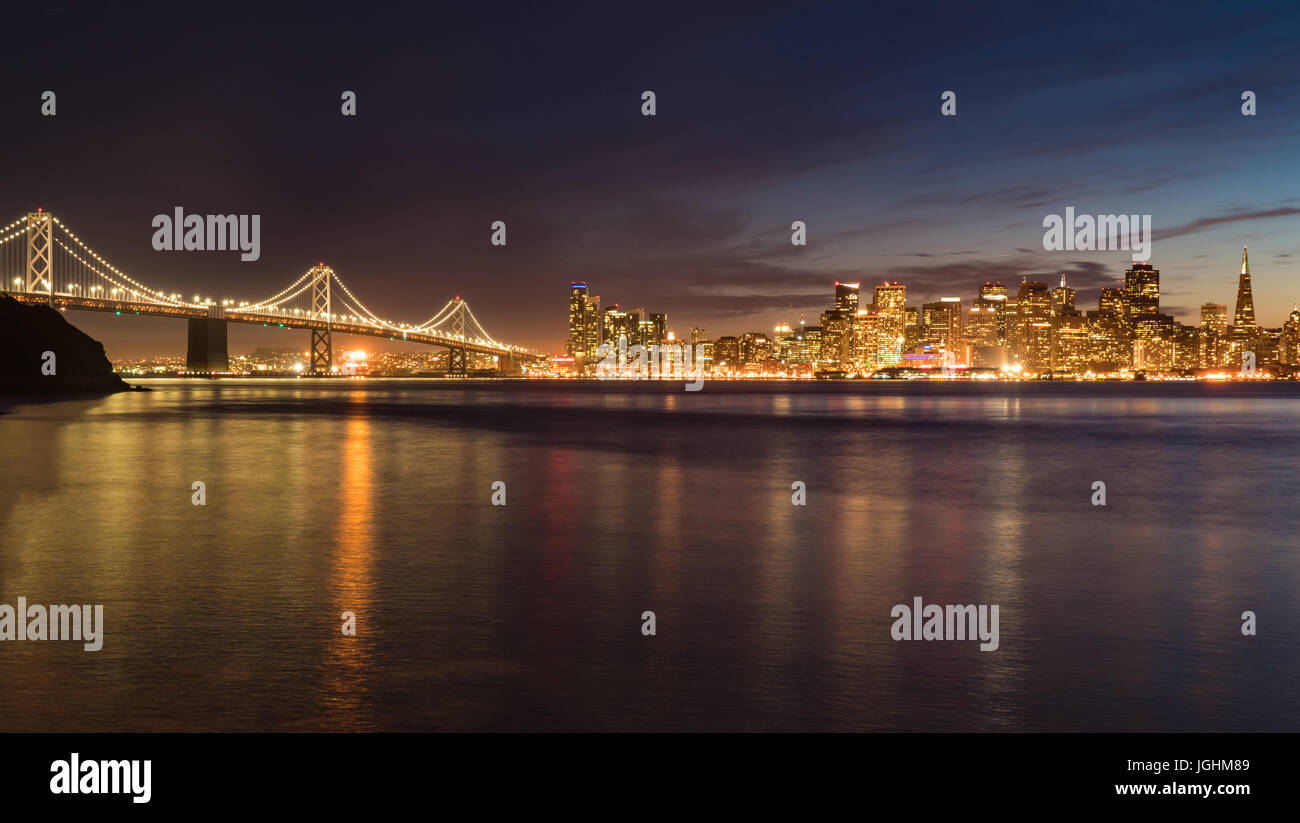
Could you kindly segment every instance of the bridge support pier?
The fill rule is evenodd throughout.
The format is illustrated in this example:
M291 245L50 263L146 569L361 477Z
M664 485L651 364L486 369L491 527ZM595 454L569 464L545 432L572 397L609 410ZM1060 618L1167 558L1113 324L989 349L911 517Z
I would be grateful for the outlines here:
M497 357L497 371L498 375L503 376L513 375L518 373L518 365L513 354L504 354Z
M190 318L188 322L188 341L186 367L188 373L212 373L229 371L227 323L224 319L206 318Z

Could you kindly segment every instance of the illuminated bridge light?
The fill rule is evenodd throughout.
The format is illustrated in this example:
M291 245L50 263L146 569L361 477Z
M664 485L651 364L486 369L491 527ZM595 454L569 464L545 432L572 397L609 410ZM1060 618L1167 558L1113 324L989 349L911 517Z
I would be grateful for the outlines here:
M59 291L47 282L40 288L60 297L71 307L104 310L109 299L145 304L129 310L133 315L188 316L195 310L211 312L218 304L238 322L261 322L266 328L274 317L302 320L346 323L358 333L380 335L387 330L391 341L413 339L427 344L444 345L454 341L504 352L521 351L525 349L495 341L484 329L460 294L451 299L433 317L419 324L399 323L379 317L355 297L339 275L320 261L316 269L309 269L272 297L256 302L194 294L191 301L184 301L182 292L168 292L146 286L108 262L55 215L50 214L46 222L51 248L64 257L74 281L66 283L66 291ZM32 221L25 216L0 229L0 244L8 243L28 233ZM331 284L338 289L333 294L334 305L318 303L310 309L292 305L292 300L310 301L323 276L325 283L324 300L329 301ZM24 291L24 277L13 277L14 292ZM114 316L121 316L122 308L113 306ZM286 321L275 321L278 328L286 328Z

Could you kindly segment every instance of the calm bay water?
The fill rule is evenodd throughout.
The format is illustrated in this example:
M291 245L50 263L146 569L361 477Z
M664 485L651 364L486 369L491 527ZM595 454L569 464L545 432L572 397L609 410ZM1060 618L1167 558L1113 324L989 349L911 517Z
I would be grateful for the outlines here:
M1300 386L1120 385L718 384L687 394L679 384L230 380L145 382L153 392L9 407L0 420L0 603L104 603L104 649L89 654L76 642L0 642L0 731L411 730L1300 730ZM975 642L892 641L890 609L918 595L928 603L999 604L1000 649L982 653ZM1258 637L1241 636L1242 611L1258 613ZM342 637L340 612L357 614L358 637ZM807 506L791 506L791 482L807 483ZM642 611L656 611L657 636L641 636ZM207 506L190 505L194 480L207 484ZM1107 506L1091 505L1093 481L1107 483ZM491 485L506 482L507 506L490 505Z

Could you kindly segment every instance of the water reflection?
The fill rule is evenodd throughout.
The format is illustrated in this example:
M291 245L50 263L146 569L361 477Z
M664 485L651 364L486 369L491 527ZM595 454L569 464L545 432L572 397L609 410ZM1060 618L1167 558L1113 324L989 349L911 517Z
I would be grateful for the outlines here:
M362 729L370 727L372 720L371 678L374 666L373 654L374 638L382 632L380 612L373 608L372 577L374 543L376 531L371 422L365 416L349 416L344 429L342 473L338 499L338 525L332 572L328 586L333 595L334 608L329 622L339 624L328 647L321 698L327 724L335 728ZM342 632L343 612L350 612L355 616L357 636L345 636ZM360 403L365 397L359 392L352 399Z
M0 644L0 730L171 729L1298 729L1295 689L1300 637L1283 618L1300 608L1300 560L1294 546L1300 392L1285 385L1245 398L1211 387L1007 387L714 385L689 394L674 386L538 385L304 381L155 382L155 392L13 409L0 420L0 604L21 596L108 604L105 651L89 656L52 645ZM890 607L919 595L928 603L999 604L1002 648L985 654L973 644L892 641ZM1275 629L1243 639L1239 614L1249 608ZM208 506L191 506L191 482L208 482ZM1107 506L1090 505L1092 481L1108 482ZM640 634L642 610L656 611L658 636ZM342 611L356 613L358 637L340 634ZM494 481L506 481L508 506L490 505ZM807 506L791 505L792 481L807 483Z

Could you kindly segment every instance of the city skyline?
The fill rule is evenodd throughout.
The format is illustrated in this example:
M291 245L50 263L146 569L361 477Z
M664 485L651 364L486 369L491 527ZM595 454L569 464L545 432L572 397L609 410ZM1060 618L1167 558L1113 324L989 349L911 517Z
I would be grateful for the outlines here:
M1291 301L1291 310L1265 311L1266 317L1281 311L1286 312L1284 321L1274 326L1255 322L1255 302L1253 297L1255 274L1248 270L1247 258L1248 246L1243 246L1241 263L1233 300L1209 301L1194 308L1195 318L1187 318L1181 306L1173 309L1160 305L1161 286L1157 282L1153 299L1161 314L1169 315L1176 323L1191 327L1205 324L1207 306L1215 305L1224 308L1231 307L1233 322L1226 327L1241 327L1243 317L1254 327L1268 331L1279 331L1285 328L1300 300ZM675 333L678 342L693 341L700 327L692 325L683 330L668 322L668 312L647 312L645 304L635 299L631 301L608 302L604 309L622 309L655 324L659 332L656 339L664 339L667 332ZM244 339L239 346L231 345L231 352L251 352L258 349L272 349L287 350L294 347L285 345L283 335L269 330L259 335L250 327L241 335ZM1071 306L1082 305L1088 292L1095 292L1095 301L1101 311L1105 309L1106 293L1115 288L1124 289L1126 276L1133 274L1132 269L1126 269L1124 276L1114 279L1114 285L1085 290L1065 287L1070 276L1064 272L1060 273L1060 288L1069 292ZM164 360L184 352L184 346L174 342L169 346L143 350L137 349L128 353L108 351L114 361ZM352 349L368 349L375 352L400 352L417 353L425 350L423 346L399 340L385 341L372 339L365 343L346 346ZM968 306L969 293L954 295L950 293L927 301L922 295L906 305L905 310L910 313L922 312L928 306L946 301L956 301L959 306ZM816 326L818 312L814 312L814 322L809 322L805 311L797 319L778 314L782 319L769 328L779 331L782 327L793 329L804 326ZM848 285L853 287L856 302L856 289L864 284L870 288L878 290L881 285L890 286L890 282L873 283L863 278L854 283L836 281L832 284L837 290L836 303L841 309L840 301L844 298L837 293ZM570 329L564 336L564 342L552 350L539 352L548 355L572 353L572 301L570 301ZM78 324L95 325L95 320L106 321L91 314L77 313L69 319ZM985 287L995 284L1008 290L1009 284L994 280L975 285L976 290L975 303L982 299ZM723 336L765 333L769 330L735 326ZM1046 286L1045 281L1035 280L1028 273L1020 276L1020 283L1039 283ZM603 337L589 338L590 349L599 343ZM971 317L963 312L962 321L956 325L964 327ZM570 281L570 286L579 285L588 289L587 281ZM593 295L599 313L600 295ZM1139 269L1151 264L1128 264ZM921 325L930 326L922 313ZM1182 323L1186 318L1197 321L1190 324ZM688 317L692 313L688 307L684 312ZM902 282L902 289L906 293L907 284ZM1052 289L1053 301L1058 290ZM893 281L892 286L900 286L899 281ZM1156 269L1157 281L1161 272ZM1000 314L997 322L1004 322ZM923 301L919 307L916 301Z
M1257 376L1291 376L1300 365L1300 311L1294 304L1286 322L1274 329L1257 323L1248 248L1243 245L1230 324L1227 303L1202 303L1197 324L1186 324L1167 312L1161 304L1161 271L1149 262L1132 262L1115 285L1100 289L1094 310L1083 305L1063 272L1057 287L1024 276L1014 289L999 281L985 281L971 300L960 294L909 305L905 283L883 281L876 284L834 281L833 303L811 323L778 323L771 331L751 329L717 336L693 325L688 335L675 328L664 313L650 313L642 306L624 311L617 302L603 306L586 281L570 281L566 354L555 361L576 375L599 374L597 364L612 346L672 347L688 343L702 355L705 371L742 376L884 375L896 369L975 369L1033 375L1173 374L1215 376L1237 369L1253 377L1257 366L1269 367Z

